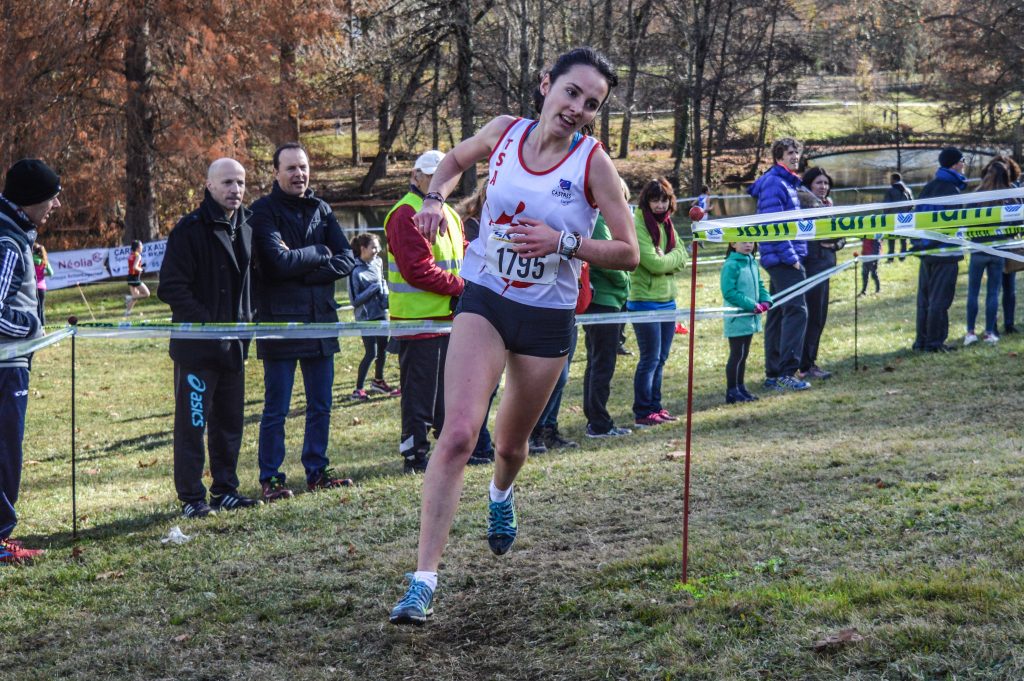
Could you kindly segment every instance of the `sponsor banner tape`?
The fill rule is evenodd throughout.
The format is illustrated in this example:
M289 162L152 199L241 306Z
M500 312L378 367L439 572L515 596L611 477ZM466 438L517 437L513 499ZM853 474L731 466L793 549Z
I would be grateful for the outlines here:
M879 214L844 216L711 229L703 232L697 238L711 242L760 242L861 237L891 234L897 237L914 237L916 232L926 231L939 232L957 232L962 230L964 238L968 239L991 235L1024 236L1024 225L1011 223L1024 223L1024 206L1023 205L993 206L915 213Z
M895 202L882 202L836 206L825 206L817 208L704 220L692 224L693 233L702 233L710 230L766 224L802 221L814 219L853 215L860 213L883 213L902 208L911 214L918 206L942 206L941 211L958 209L972 207L982 207L981 204L1010 202L1011 206L1024 199L1024 187L984 192L976 192L946 196ZM993 204L993 209L1001 206Z

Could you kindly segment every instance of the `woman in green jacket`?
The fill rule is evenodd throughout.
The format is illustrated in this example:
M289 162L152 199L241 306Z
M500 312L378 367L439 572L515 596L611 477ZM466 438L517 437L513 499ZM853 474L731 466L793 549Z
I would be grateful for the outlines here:
M742 242L729 245L726 260L721 270L720 283L722 294L726 305L736 307L746 314L726 317L724 321L724 334L729 340L730 352L726 367L727 381L726 403L730 404L757 400L746 388L744 382L745 367L753 334L762 331L761 315L771 307L772 299L761 279L759 267L752 254L756 249L754 242Z
M674 275L685 267L686 250L678 241L671 219L676 207L676 200L671 185L663 177L649 181L641 192L634 215L634 222L638 239L640 263L630 276L630 292L626 305L627 311L647 311L676 310L676 285ZM639 357L634 377L634 417L636 427L652 426L678 419L664 408L661 401L662 372L670 351L676 324L674 320L633 324L639 350Z
M616 437L631 434L630 429L616 426L607 409L607 403L610 395L611 381L616 367L620 334L622 328L620 324L588 324L583 327L587 352L587 359L583 379L583 410L587 419L586 436L590 438ZM630 276L626 271L590 267L590 281L593 291L593 299L585 311L586 314L606 314L619 312L626 301L629 290ZM599 215L591 238L609 240L611 235L602 215ZM628 203L629 197L629 187L622 181L622 189Z

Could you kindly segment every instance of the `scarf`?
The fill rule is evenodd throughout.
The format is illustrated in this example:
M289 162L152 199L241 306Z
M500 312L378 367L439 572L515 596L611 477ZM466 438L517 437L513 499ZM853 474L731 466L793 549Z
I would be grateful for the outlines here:
M657 248L661 242L661 228L664 226L668 238L666 247L664 253L666 254L672 251L676 245L676 237L671 218L668 212L657 214L651 212L649 205L645 205L642 209L645 225L651 236L653 244Z

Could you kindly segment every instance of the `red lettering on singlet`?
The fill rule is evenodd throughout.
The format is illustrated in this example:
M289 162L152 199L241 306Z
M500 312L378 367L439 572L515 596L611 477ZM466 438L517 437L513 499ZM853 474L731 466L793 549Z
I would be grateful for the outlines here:
M499 152L498 158L495 164L497 166L501 166L503 163L505 157L505 153L503 152Z
M497 169L493 174L491 179L489 183L491 185L495 185L498 172Z

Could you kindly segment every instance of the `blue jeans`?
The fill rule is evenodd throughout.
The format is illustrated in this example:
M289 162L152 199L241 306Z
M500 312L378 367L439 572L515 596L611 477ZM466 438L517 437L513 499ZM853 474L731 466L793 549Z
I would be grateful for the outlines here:
M538 421L537 427L548 427L557 428L558 422L558 416L564 390L567 384L569 376L569 366L573 358L577 344L578 333L574 328L570 342L570 347L566 363L558 379L546 406Z
M967 309L967 328L968 332L974 332L979 309L979 300L982 276L987 276L985 306L985 332L995 334L996 330L999 301L999 296L1003 275L1003 258L978 251L971 254L968 270Z
M305 429L301 460L305 470L307 482L314 482L329 464L326 454L329 432L334 372L334 361L332 357L276 360L264 360L265 403L260 425L258 457L261 483L274 476L286 478L279 470L285 458L285 421L289 411L297 361L302 371L306 400Z
M675 321L661 322L635 323L633 326L639 352L639 357L634 376L634 396L633 411L636 418L641 418L662 410L661 392L663 368L668 358L675 331Z

